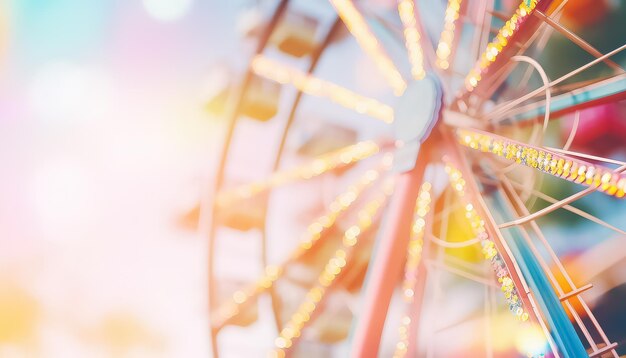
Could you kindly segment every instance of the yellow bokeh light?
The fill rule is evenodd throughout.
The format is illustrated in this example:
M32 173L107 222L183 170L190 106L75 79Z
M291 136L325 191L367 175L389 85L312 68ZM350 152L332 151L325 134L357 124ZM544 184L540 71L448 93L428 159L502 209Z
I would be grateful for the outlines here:
M542 330L536 325L529 325L521 326L520 332L515 336L515 344L516 348L520 353L529 357L537 357L545 354L547 347L547 340Z

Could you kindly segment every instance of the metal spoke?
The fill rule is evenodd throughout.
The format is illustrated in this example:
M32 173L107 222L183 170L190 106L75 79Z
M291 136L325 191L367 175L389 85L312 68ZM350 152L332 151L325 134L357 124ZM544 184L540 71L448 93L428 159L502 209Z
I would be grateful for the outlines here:
M404 29L405 47L407 48L408 56L411 66L411 72L414 79L419 80L425 76L424 65L424 55L420 43L421 39L421 35L418 27L416 15L414 7L415 7L413 0L398 0L398 12Z
M437 60L436 62L437 66L444 70L448 69L450 66L450 61L453 61L456 48L459 41L459 37L456 30L458 23L458 19L461 12L462 0L449 0L445 13L444 24L442 33L441 33L436 52L437 56Z
M518 142L514 140L483 131L471 129L456 129L458 143L484 153L490 153L514 162L572 182L586 186L594 190L598 189L608 195L623 198L626 194L626 175L622 175L621 171L614 171L603 166L589 163L567 155L554 152L544 148Z
M386 123L393 123L393 109L389 106L381 103L377 100L360 95L331 82L316 77L312 75L300 70L270 59L262 55L257 55L252 62L252 70L258 75L282 84L291 84L299 90L309 95L326 98L344 107L380 120Z
M485 118L490 120L499 117L506 111L543 92L548 88L550 88L560 83L597 64L605 59L615 55L620 52L626 49L626 43L612 51L568 73L557 79L552 81L547 85L542 86L527 94L516 99L500 105L493 109ZM504 119L501 119L494 122L499 122Z
M582 49L597 58L603 57L601 52L600 52L591 45L567 28L547 15L540 11L535 11L533 14L549 25L567 38ZM616 63L609 59L605 59L602 61L615 70L623 74L624 69Z
M552 114L552 118L558 118L563 115L569 113L603 103L618 101L622 99L626 99L626 74L621 74L612 77L591 83L583 82L583 86L578 86L565 92L553 97L550 104L549 109ZM543 115L548 108L545 100L542 100L500 111L496 109L488 114L483 118L498 122L509 119L515 122L520 122L529 121ZM551 88L555 86L550 85L545 88ZM540 90L537 94L542 94Z
M591 155L574 151L568 150L549 147L546 147L546 149L552 150L557 152L571 155L583 158L600 161L607 163L619 165L626 165L626 162L621 161L608 158Z
M466 192L466 183L463 173L458 169L450 161L446 161L446 171L449 176L450 184L457 195L465 205L465 217L472 228L473 235L480 240L483 254L485 259L490 261L501 285L501 290L507 294L505 296L512 311L520 320L525 321L529 319L530 315L528 311L529 307L520 303L524 296L520 293L521 285L516 282L509 264L505 262L505 251L503 246L496 245L488 232L485 219L479 212L479 208L476 206L477 198Z
M376 143L371 141L364 141L327 154L322 155L302 165L286 170L273 173L267 178L261 181L241 185L235 188L223 190L217 194L216 199L218 206L223 207L237 203L238 201L250 198L269 189L302 180L307 180L323 174L327 172L368 158L378 153L380 149Z
M574 318L583 334L590 344L593 351L589 356L594 356L610 350L612 351L612 355L617 358L618 356L614 349L615 345L611 343L586 303L579 295L582 291L575 284L565 269L558 257L549 244L536 222L533 220L529 222L531 228L548 253L553 262L568 285L568 290L575 293L570 295L564 291L533 242L523 226L519 228L529 247L552 282L552 286L556 289L560 299L569 310L571 314ZM575 297L578 300L590 320L601 337L606 347L611 347L611 349L602 349L601 351L578 313L571 304L570 299ZM501 181L500 190L504 192L510 196L509 205L516 207L519 214L524 215L529 215L528 210L505 176L501 175L499 178ZM511 211L516 211L513 207Z
M477 275L444 263L437 260L430 260L426 263L428 267L440 269L447 272L483 285L487 287L491 287L500 288L492 278L488 278ZM436 329L435 333L439 332L442 329Z
M331 3L364 52L370 57L379 68L396 95L401 95L406 88L407 84L393 62L382 47L380 43L369 27L364 17L351 0L330 0Z
M261 293L273 287L274 283L281 278L285 270L286 266L301 259L307 253L321 243L328 230L334 226L338 218L346 213L365 190L375 183L381 174L376 170L369 170L354 183L349 186L346 191L337 196L328 206L328 210L309 225L299 244L283 263L279 265L269 265L265 268L264 273L255 283L244 290L237 291L232 295L232 300L219 306L212 328L219 330L237 315L242 312L243 308Z
M570 205L565 205L561 207L561 208L598 224L623 235L626 235L626 231L618 228L602 220L597 217L577 208ZM559 202L559 200L540 191L533 189L529 192L536 197L552 204L555 204ZM497 180L488 178L481 176L477 176L481 182L487 183L492 185L496 185L498 184ZM514 181L509 179L510 184L515 188L519 190L527 190L526 186L519 182Z
M500 225L501 228L504 228L517 225L521 225L533 220L548 213L558 209L577 200L590 194L598 189L594 187L591 187L563 199L558 202L551 205L536 212L523 217ZM622 173L626 170L626 166L622 166L615 170L615 173Z
M414 210L414 217L408 246L404 271L404 280L402 284L403 299L407 304L406 312L401 319L401 324L398 330L399 339L395 347L394 358L399 358L404 357L409 350L411 330L415 327L411 311L415 302L415 295L421 295L419 290L424 288L418 286L418 280L423 278L419 277L423 272L422 254L424 241L424 236L427 226L427 216L430 212L431 194L431 184L425 181L421 186Z
M393 191L393 181L389 180L385 183L382 191L359 211L356 222L344 232L341 245L327 262L315 285L309 291L295 313L291 317L274 341L275 349L271 352L273 356L284 357L287 352L301 336L301 331L312 319L317 307L321 304L329 289L337 279L353 256L356 245L362 242L361 236L373 226L374 220L384 206Z
M515 13L505 24L500 30L494 40L488 44L485 50L474 66L466 76L465 83L467 91L471 92L476 88L489 67L494 63L501 53L506 47L522 25L535 8L537 0L522 1Z

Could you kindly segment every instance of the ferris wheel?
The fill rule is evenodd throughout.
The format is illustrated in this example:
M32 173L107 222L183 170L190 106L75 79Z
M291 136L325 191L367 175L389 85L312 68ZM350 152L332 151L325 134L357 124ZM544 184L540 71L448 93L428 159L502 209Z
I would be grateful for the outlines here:
M625 230L576 206L587 195L620 207L626 192L626 163L601 153L571 149L576 140L595 127L592 119L580 119L587 109L619 103L626 98L626 75L617 58L626 44L603 53L561 21L571 5L565 0L490 1L486 0L412 1L283 1L263 3L271 15L257 27L247 29L256 43L245 72L228 96L226 133L213 191L200 206L201 233L209 239L209 303L213 356L267 355L276 356L458 356L464 352L482 356L619 357L621 337L609 335L584 297L595 284L573 276L555 244L568 245L550 237L560 229L548 220L564 210L614 236L625 236ZM556 37L571 46L557 56L590 58L585 64L548 70L543 55ZM497 346L498 335L531 337L513 351ZM614 249L602 268L620 260L624 253ZM249 329L263 319L270 322L271 332ZM554 188L567 187L569 195L553 196ZM591 243L578 251L581 256L596 249ZM239 271L237 280L225 280L229 270ZM272 336L259 346L254 337ZM249 347L229 352L224 345ZM346 80L356 71L363 81ZM327 108L341 114L331 119Z

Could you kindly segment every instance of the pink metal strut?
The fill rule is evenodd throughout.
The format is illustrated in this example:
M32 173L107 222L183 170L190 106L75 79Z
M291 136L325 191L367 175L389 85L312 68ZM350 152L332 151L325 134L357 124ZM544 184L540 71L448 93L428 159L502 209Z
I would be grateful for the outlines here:
M425 159L428 154L427 143L433 140L428 140L423 144L418 157L416 166L411 170L397 175L395 190L390 201L385 220L381 227L375 254L368 269L368 276L362 295L362 300L361 314L353 333L351 356L356 358L367 357L376 357L379 349L380 339L392 294L400 279L406 256L415 204L427 161Z

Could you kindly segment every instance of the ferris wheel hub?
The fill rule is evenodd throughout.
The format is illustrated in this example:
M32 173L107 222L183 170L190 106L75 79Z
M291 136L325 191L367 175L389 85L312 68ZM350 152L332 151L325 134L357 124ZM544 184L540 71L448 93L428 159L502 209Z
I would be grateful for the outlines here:
M405 172L414 169L421 144L428 138L434 127L441 117L443 102L443 93L441 83L435 75L428 73L423 79L410 82L394 109L395 116L393 124L396 148L394 159L394 169L399 172Z

